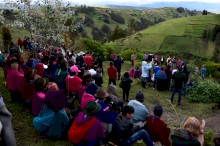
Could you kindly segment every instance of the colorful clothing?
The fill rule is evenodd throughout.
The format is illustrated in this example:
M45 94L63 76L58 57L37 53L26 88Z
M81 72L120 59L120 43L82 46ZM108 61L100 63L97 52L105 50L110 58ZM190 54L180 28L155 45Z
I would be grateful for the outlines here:
M71 76L69 75L65 78L66 86L67 91L72 92L78 92L78 91L81 86L81 84L82 80L77 76Z
M171 144L169 138L170 130L171 129L167 127L167 124L158 117L156 116L152 116L152 115L148 117L147 118L146 131L149 133L150 137L152 140L152 141L157 142L161 142L162 145L166 146L170 146Z

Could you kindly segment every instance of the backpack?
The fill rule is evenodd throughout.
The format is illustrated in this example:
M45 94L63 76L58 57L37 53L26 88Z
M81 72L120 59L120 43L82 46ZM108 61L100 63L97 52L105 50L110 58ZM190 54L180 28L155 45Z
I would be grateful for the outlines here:
M87 132L92 126L96 120L96 118L94 117L87 122L83 124L79 125L77 125L76 120L75 120L70 129L68 133L68 137L71 142L76 144L80 142L84 137Z

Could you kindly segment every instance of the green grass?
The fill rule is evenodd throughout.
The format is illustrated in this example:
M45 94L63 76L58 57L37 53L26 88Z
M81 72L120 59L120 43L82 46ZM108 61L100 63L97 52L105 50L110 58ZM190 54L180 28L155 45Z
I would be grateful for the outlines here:
M141 41L135 39L136 34L130 36L124 40L119 40L114 43L110 43L110 46L121 49L128 48L138 48L142 53L147 52L158 52L156 51L165 52L175 52L179 53L185 49L185 53L188 50L191 54L202 57L211 58L213 54L214 48L212 41L206 41L202 39L203 34L204 30L208 30L212 34L212 30L216 24L220 24L220 15L206 15L208 16L199 15L197 16L187 17L175 19L168 20L166 21L139 32L143 34Z
M162 118L168 123L169 127L173 128L176 127L180 127L183 123L184 119L189 116L194 116L200 119L205 118L203 119L211 118L212 114L212 110L211 109L215 104L191 103L183 97L181 106L172 106L169 101L172 92L160 92L151 88L153 87L147 87L147 89L142 89L140 81L134 78L132 85L130 93L130 99L134 99L136 92L140 90L145 93L143 94L147 97L144 102L147 106L152 115L152 110L155 104L159 103L163 105L165 111ZM37 133L37 132L32 125L32 121L33 117L30 111L25 110L22 104L11 103L9 98L9 94L3 83L5 81L2 69L0 71L0 90L4 98L5 104L6 102L7 107L12 114L13 117L12 120L18 146L68 146L72 144L68 141L62 140L55 140L57 141L47 139L41 135ZM109 62L105 62L104 65L105 70L104 75L104 87L106 90L108 81L106 72L106 68L108 67ZM122 69L122 74L130 69L131 65L130 62L124 62ZM118 86L120 81L117 81L117 92L119 97L122 97L122 90ZM177 95L175 95L175 103L177 103ZM218 109L216 112L219 117L220 113ZM137 145L143 145L141 144L134 144ZM209 130L214 130L213 128Z

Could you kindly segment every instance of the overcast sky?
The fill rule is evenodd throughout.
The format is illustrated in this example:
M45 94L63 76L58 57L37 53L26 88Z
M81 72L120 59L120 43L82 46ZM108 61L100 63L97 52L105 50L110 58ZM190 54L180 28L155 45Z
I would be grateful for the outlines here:
M190 1L193 2L197 1L200 2L217 3L220 3L220 0L67 0L69 1L77 3L90 4L104 3L119 4L123 4L127 5L130 4L134 4L139 5L146 4L154 2L177 2L181 1L182 2L187 2L185 1L190 2Z

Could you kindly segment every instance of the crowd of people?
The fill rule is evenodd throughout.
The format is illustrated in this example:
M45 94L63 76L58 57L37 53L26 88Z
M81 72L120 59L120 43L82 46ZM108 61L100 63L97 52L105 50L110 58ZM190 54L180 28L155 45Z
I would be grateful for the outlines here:
M171 135L169 126L161 119L164 110L162 105L158 104L153 107L154 115L150 114L147 107L144 103L145 97L144 93L140 91L137 92L133 100L129 100L129 93L133 78L141 78L142 82L142 87L146 88L147 82L152 82L154 87L161 91L164 90L170 90L171 79L173 81L171 101L173 103L175 93L179 92L178 105L182 104L181 103L182 86L189 82L189 73L183 61L179 60L175 61L169 57L166 63L163 56L159 62L157 54L154 56L144 55L141 68L133 66L136 58L132 53L131 58L132 68L121 77L121 68L124 60L119 56L112 54L109 56L111 61L107 69L103 69L103 62L101 54L95 57L91 54L82 52L76 53L74 51L62 53L63 48L58 47L44 48L36 50L37 54L31 53L26 61L23 59L18 48L15 45L10 48L10 52L2 65L3 66L7 89L9 90L11 101L16 102L23 103L26 108L32 111L33 115L33 126L39 132L51 138L68 138L71 142L80 146L84 146L103 145L107 144L114 145L131 145L140 140L148 146L152 146L158 143L165 146L194 145L203 145L204 139L203 135L205 124L204 120L200 121L194 117L190 117L184 122L183 129L178 129ZM109 78L107 91L102 87L103 81L102 75L106 72ZM123 99L117 94L116 79L120 80L119 86L123 91ZM0 117L0 122L4 126L4 121ZM166 69L163 65L167 64ZM152 67L154 72L151 73Z

